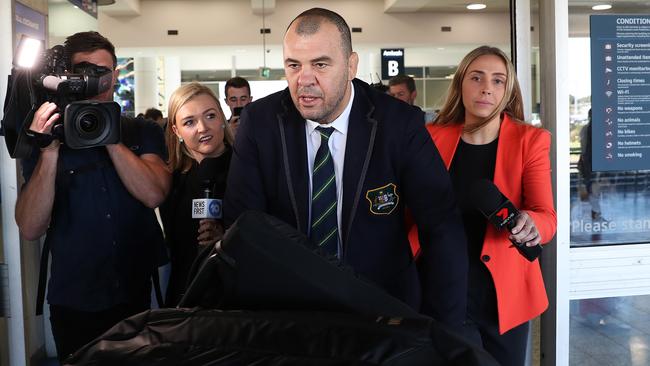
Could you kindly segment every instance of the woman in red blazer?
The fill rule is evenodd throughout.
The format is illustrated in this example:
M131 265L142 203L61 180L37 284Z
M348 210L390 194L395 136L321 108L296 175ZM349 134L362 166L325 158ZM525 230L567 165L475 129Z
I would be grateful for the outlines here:
M468 322L473 337L503 365L524 365L529 321L540 314L549 306L538 260L530 262L519 253L509 240L532 246L549 242L556 232L556 216L552 197L549 151L551 138L548 131L523 123L523 108L521 94L513 67L506 55L497 48L482 46L470 52L461 62L451 84L446 102L433 124L427 127L450 173L465 225L468 242L469 263ZM490 179L521 212L512 231L497 231L479 212L469 193L474 182L480 179Z

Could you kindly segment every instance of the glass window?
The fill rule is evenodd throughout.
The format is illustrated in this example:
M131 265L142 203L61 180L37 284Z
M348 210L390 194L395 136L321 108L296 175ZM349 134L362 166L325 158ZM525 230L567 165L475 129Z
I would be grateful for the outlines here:
M591 93L590 43L589 37L572 37L569 41L569 71L571 148L570 152L571 182L571 247L602 245L644 243L650 242L650 211L649 170L620 171L594 171L591 162L591 129L590 125ZM588 17L588 14L582 15L572 14L573 18ZM592 121L592 124L602 124L606 121ZM589 24L588 19L577 23Z
M650 170L597 171L592 164L592 157L606 159L608 141L597 134L609 133L614 144L625 139L619 138L623 129L616 115L622 102L617 98L618 92L628 87L620 87L619 79L624 77L615 66L622 66L621 60L606 53L607 42L602 43L602 61L591 64L590 15L639 14L647 13L647 6L640 2L612 2L612 10L596 11L578 1L569 0L569 39L568 43L569 63L567 86L569 90L570 168L570 202L571 290L576 297L599 297L573 300L570 304L569 345L569 363L577 365L650 365L650 295L622 296L634 291L635 295L641 292L638 286L626 284L647 282L645 275L639 274L617 258L628 258L636 248L643 251L643 246L626 244L650 243ZM602 110L591 113L592 107L599 98ZM606 110L610 103L615 113L609 121ZM642 60L634 66L649 67L650 61ZM629 106L636 107L647 103L635 101ZM601 137L600 146L595 144L594 137ZM613 87L605 81L612 75ZM592 70L600 72L592 81ZM591 293L583 296L585 285ZM613 50L615 56L623 53Z
M570 365L597 365L638 366L650 364L650 351L647 346L650 342L650 295L644 296L616 297L573 300L570 305Z
M231 78L231 70L181 70L181 82L186 83L194 81L204 82L225 81ZM236 75L244 78L249 81L274 80L280 80L284 79L284 69L270 69L269 77L267 78L262 77L260 69L238 69Z

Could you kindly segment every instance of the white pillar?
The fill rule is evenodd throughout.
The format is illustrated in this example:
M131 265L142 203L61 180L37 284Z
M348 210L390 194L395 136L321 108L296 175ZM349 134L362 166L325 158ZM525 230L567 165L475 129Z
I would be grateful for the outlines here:
M135 85L134 92L135 114L144 113L148 108L157 107L158 103L158 91L157 68L156 57L138 57L134 59L134 77Z
M164 75L164 79L165 91L164 89L165 101L163 115L167 116L168 103L172 93L181 85L181 74L180 57L174 56L169 56L164 58L165 71Z
M569 364L569 277L570 211L569 132L568 53L568 0L539 0L540 36L541 97L541 120L544 127L551 131L553 137L551 150L552 178L557 210L557 233L555 239L545 247L541 262L543 274L550 302L548 310L542 315L541 334L541 349L542 353L541 366L554 365L563 366Z
M522 93L524 108L524 117L526 121L531 121L532 117L532 90L531 45L531 15L530 0L516 0L515 4L516 49L515 51L517 56L516 65L517 74Z
M2 229L5 262L8 268L8 295L9 313L6 317L8 326L9 360L11 366L26 365L25 326L24 322L20 241L18 229L14 220L14 206L16 201L18 188L17 181L16 161L10 158L3 138L0 138L0 182ZM7 75L10 74L13 51L13 32L12 27L13 21L12 0L0 0L0 100L4 102L7 85ZM0 109L0 118L3 113Z

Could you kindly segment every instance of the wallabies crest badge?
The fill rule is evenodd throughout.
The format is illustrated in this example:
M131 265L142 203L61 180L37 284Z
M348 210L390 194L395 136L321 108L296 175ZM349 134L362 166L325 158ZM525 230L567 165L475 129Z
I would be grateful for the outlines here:
M399 201L399 197L396 191L396 185L390 182L389 184L375 189L367 190L366 197L370 204L370 212L377 215L389 215L398 205Z

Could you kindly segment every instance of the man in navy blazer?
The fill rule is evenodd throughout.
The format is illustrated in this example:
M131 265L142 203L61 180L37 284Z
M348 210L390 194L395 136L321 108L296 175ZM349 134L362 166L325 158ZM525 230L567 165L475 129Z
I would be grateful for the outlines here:
M284 37L284 65L289 88L249 104L243 111L230 168L224 206L226 222L233 222L245 209L264 211L283 220L309 236L311 228L312 170L318 135L315 126L335 127L329 143L336 174L339 260L415 309L450 325L459 326L465 319L467 287L467 267L466 240L448 175L441 159L422 123L420 110L378 92L355 77L359 57L352 50L349 27L340 15L325 9L314 8L306 11L293 20ZM407 238L406 213L408 209L419 230L421 252L416 265Z

